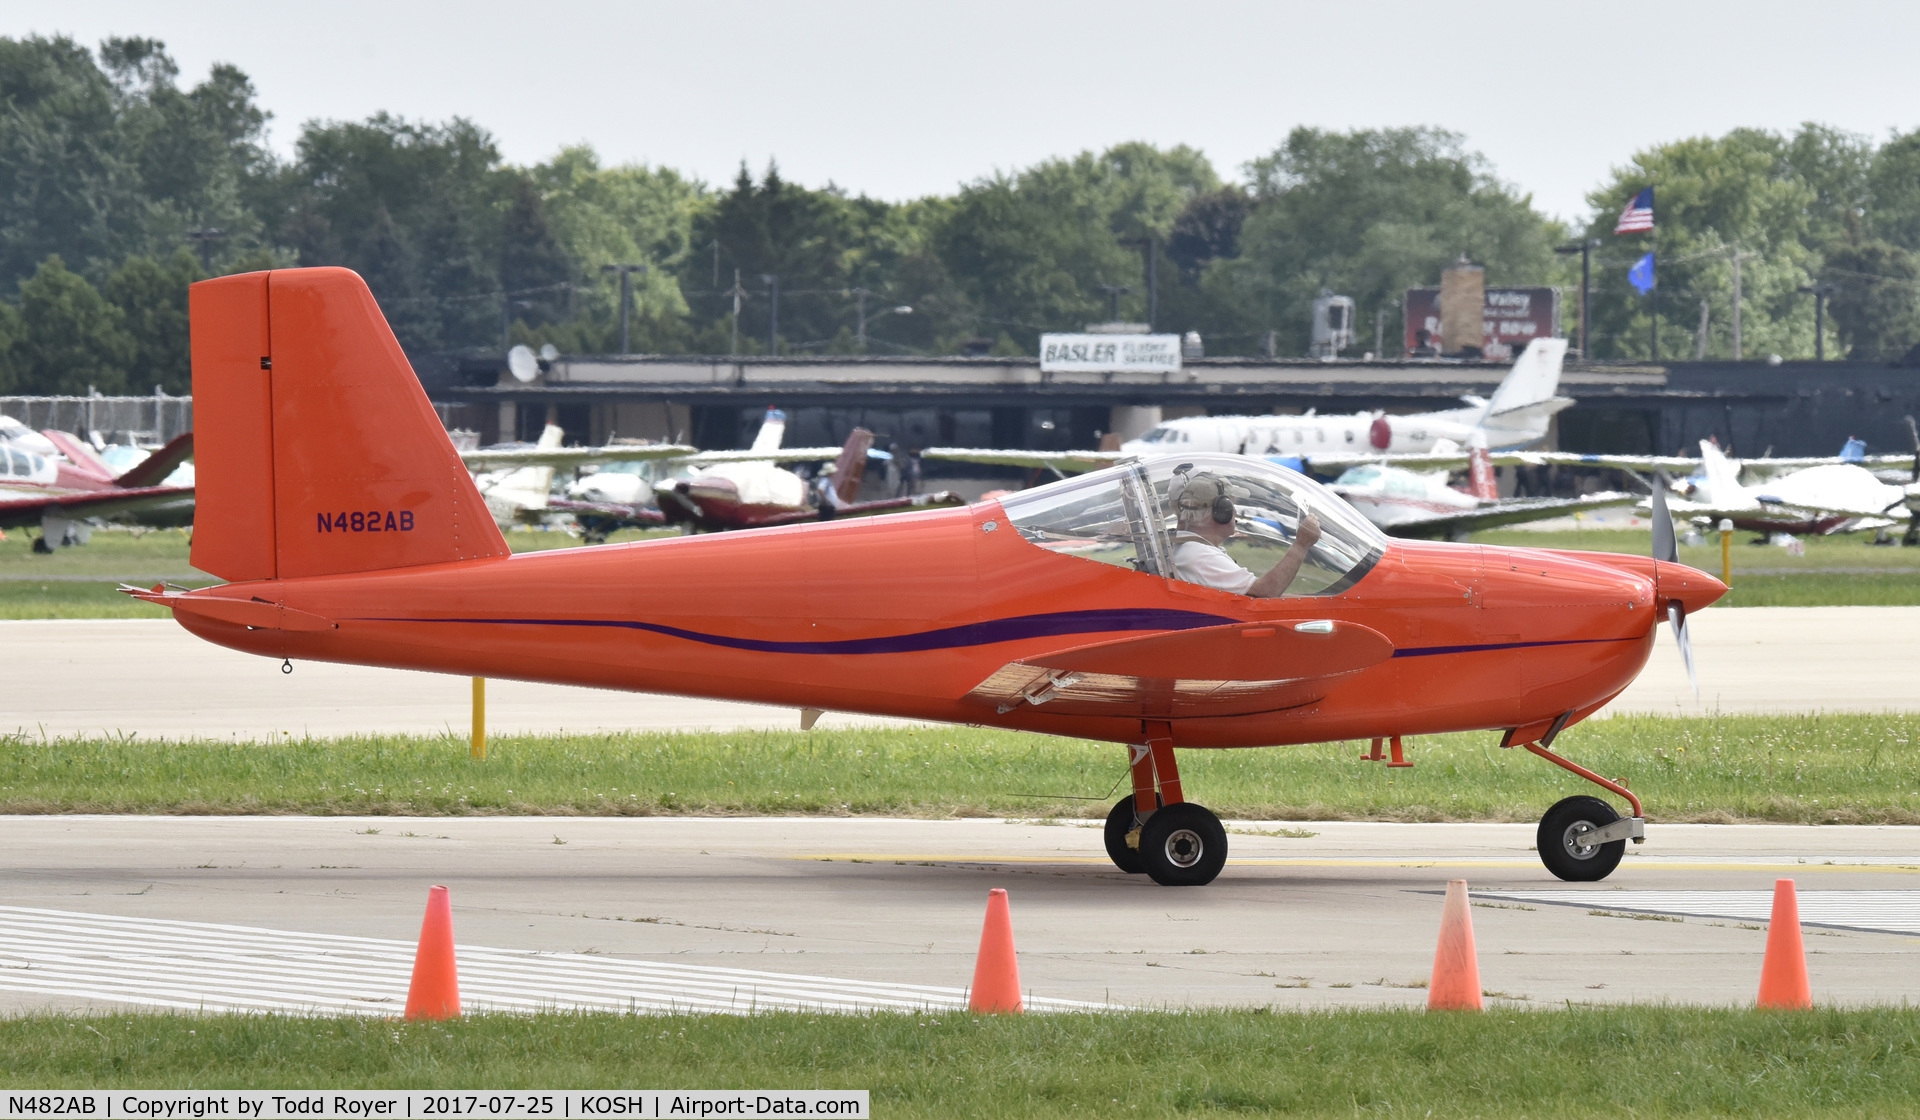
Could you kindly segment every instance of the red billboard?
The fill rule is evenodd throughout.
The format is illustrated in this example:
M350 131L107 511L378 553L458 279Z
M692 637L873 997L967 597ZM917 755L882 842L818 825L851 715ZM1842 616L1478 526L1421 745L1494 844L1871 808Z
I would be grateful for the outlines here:
M1484 337L1479 341L1484 357L1490 360L1509 360L1533 339L1560 336L1559 290L1552 287L1489 287L1485 289ZM1409 288L1404 299L1404 344L1407 355L1419 356L1452 353L1460 347L1442 337L1440 322L1440 288Z

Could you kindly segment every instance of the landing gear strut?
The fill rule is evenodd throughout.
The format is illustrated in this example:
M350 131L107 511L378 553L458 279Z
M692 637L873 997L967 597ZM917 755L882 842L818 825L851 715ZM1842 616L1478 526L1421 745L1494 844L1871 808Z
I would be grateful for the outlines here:
M1143 727L1147 744L1132 748L1133 795L1116 804L1107 819L1104 836L1109 856L1120 870L1133 874L1144 873L1162 886L1203 885L1212 881L1223 868L1227 853L1227 833L1216 815L1201 806L1184 800L1173 750L1170 724L1150 720Z
M1524 744L1527 750L1629 801L1633 816L1623 819L1610 804L1594 796L1574 796L1563 799L1549 809L1540 822L1537 833L1537 851L1545 868L1564 881L1591 882L1602 880L1614 871L1623 857L1627 840L1642 844L1645 833L1641 801L1622 784L1609 781L1557 755L1549 749L1554 734L1563 724L1564 716L1540 742Z

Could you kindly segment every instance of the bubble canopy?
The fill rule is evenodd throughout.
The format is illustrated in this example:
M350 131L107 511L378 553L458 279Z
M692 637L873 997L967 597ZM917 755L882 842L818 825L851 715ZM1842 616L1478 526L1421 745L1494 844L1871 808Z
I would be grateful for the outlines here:
M1030 544L1086 560L1121 565L1152 575L1181 579L1173 555L1193 534L1180 531L1173 499L1187 479L1211 478L1231 501L1233 534L1223 546L1230 559L1257 577L1280 561L1293 542L1302 512L1312 512L1323 530L1284 594L1289 597L1338 594L1358 582L1383 554L1389 539L1336 495L1297 472L1259 458L1224 454L1155 456L1007 496L1000 500L1012 525Z

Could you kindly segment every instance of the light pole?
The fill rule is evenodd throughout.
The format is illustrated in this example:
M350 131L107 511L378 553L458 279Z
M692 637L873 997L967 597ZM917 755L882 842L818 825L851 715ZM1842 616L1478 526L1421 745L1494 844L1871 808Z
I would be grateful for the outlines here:
M649 270L649 266L642 264L607 264L602 267L603 273L618 273L620 277L620 352L623 356L629 352L629 314L631 302L631 276L635 273L646 274Z
M1577 252L1581 255L1582 269L1580 291L1580 316L1579 347L1582 360L1590 357L1589 349L1590 267L1592 249L1598 246L1599 242L1593 239L1585 239L1578 243L1556 247L1554 253L1561 255L1570 255Z
M863 353L868 343L867 330L869 323L876 321L888 314L912 314L913 308L908 305L901 305L881 310L869 318L866 312L866 301L868 296L874 294L870 290L863 288L850 289L850 294L855 295L857 321L856 340Z
M1130 293L1132 289L1126 286L1106 285L1096 285L1096 290L1108 295L1110 305L1109 321L1117 322L1119 318L1118 313L1118 301L1121 295Z
M1816 361L1824 361L1824 303L1835 291L1835 285L1821 282L1810 285L1798 286L1798 292L1814 295L1816 300Z
M779 297L779 279L777 275L763 273L760 278L769 290L770 307L769 316L769 357L777 353Z

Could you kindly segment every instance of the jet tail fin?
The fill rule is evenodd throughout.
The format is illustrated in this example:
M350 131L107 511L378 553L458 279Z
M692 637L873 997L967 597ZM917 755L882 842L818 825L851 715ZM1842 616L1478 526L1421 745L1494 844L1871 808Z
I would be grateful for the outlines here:
M874 441L874 433L857 426L852 431L843 447L830 476L828 492L829 500L837 507L844 507L858 500L869 451Z
M1564 338L1534 339L1521 354L1488 402L1487 416L1491 418L1524 406L1549 401L1555 397L1569 343Z
M196 422L196 522L190 558L195 567L234 581L347 573L508 555L506 544L364 281L346 268L308 268L235 275L199 282L190 289L191 345Z
M191 431L177 437L113 480L116 485L124 488L158 486L184 462L194 456L194 437Z

